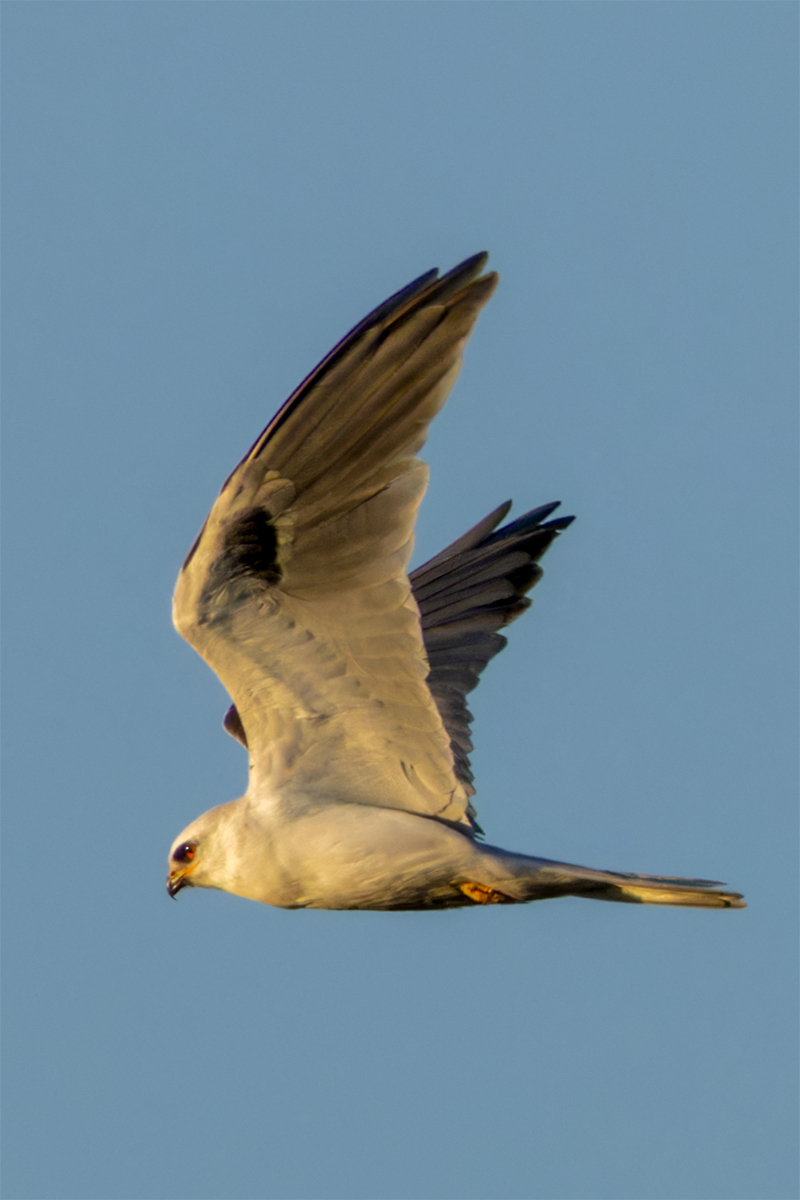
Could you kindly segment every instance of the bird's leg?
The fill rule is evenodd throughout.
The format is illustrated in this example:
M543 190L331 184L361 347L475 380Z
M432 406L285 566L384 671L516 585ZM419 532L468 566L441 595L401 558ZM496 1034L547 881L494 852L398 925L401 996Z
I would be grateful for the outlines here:
M485 885L473 882L458 883L459 889L475 903L483 904L514 903L512 898Z

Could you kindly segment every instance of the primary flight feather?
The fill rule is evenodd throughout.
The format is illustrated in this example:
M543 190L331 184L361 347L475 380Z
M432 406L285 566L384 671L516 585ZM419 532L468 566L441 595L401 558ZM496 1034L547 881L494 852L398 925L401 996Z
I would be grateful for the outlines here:
M170 852L167 886L171 896L188 885L215 888L282 907L417 909L527 901L568 894L608 900L708 907L743 907L742 899L709 881L605 872L504 851L478 841L469 758L471 716L465 699L491 657L506 644L499 630L530 606L526 594L543 574L537 562L573 517L551 518L558 504L547 504L504 526L510 504L503 504L435 558L408 575L414 521L429 475L417 455L458 374L464 343L498 279L482 272L487 256L479 253L447 274L429 271L376 308L337 345L287 400L226 481L178 576L173 611L175 626L219 676L233 701L223 724L249 750L250 778L245 796L205 812L179 835Z

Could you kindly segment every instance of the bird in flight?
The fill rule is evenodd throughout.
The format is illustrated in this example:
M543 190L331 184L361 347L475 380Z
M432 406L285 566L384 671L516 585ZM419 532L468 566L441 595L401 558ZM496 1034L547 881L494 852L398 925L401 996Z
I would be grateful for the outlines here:
M514 903L571 895L604 900L717 908L743 908L741 897L708 880L640 875L590 869L504 850L479 840L469 762L471 717L466 700L487 663L507 642L498 631L529 607L528 592L542 576L539 559L574 518L553 516L557 503L545 504L504 525L511 503L501 505L434 558L409 574L414 522L429 473L417 454L458 373L465 341L498 280L494 273L482 274L488 255L479 253L441 277L433 269L390 297L345 336L289 397L228 478L180 571L172 607L175 627L216 673L233 699L223 725L249 752L249 783L244 796L209 810L183 830L170 849L167 888L172 897L188 886L213 888L284 908L409 910Z

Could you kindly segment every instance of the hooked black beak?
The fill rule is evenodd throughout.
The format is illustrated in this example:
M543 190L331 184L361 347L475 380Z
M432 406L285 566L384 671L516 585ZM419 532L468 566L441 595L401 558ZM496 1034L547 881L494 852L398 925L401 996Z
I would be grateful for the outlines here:
M177 893L183 888L189 884L189 881L184 873L176 874L170 874L167 879L166 884L167 892L171 898L176 899Z

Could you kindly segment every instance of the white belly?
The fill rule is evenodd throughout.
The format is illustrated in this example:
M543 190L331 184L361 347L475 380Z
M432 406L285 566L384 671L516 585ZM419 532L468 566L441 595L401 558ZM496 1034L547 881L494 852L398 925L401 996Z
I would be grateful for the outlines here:
M402 811L353 804L333 805L288 822L271 831L268 865L252 876L242 894L280 907L309 907L337 909L438 907L469 902L458 889L458 882L472 877L469 868L481 857L472 839L437 821Z

